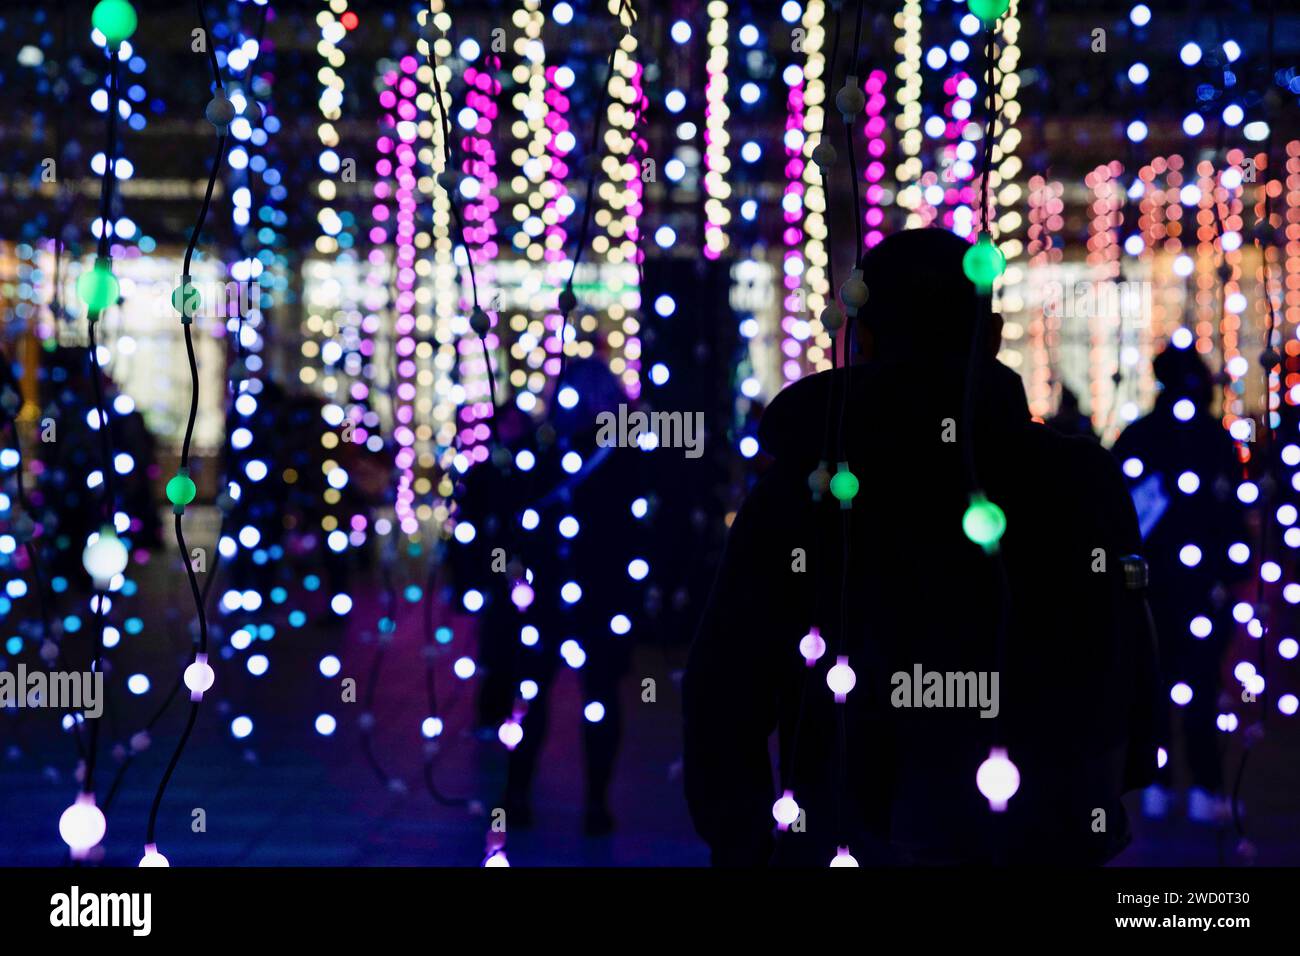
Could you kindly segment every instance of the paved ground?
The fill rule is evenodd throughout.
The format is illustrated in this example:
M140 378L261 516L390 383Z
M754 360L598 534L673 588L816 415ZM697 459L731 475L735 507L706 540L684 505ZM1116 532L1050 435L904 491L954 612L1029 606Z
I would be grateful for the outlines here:
M176 865L476 865L482 858L486 820L433 802L421 781L423 673L416 614L408 609L382 667L374 752L386 772L404 780L408 792L396 794L380 781L362 756L355 716L361 704L339 705L334 684L320 676L315 663L327 649L340 653L344 675L356 675L362 688L376 645L362 639L366 595L359 595L354 632L282 629L267 648L271 670L255 680L232 661L218 671L225 698L206 704L195 736L166 797L158 844ZM704 865L708 856L690 828L675 767L680 755L680 702L672 673L682 656L646 648L639 654L626 685L626 734L612 801L619 828L613 836L595 839L582 836L582 764L576 682L566 675L559 687L536 797L534 828L510 833L509 853L512 865ZM55 823L74 793L74 747L45 711L29 711L20 719L0 715L0 866L53 865L65 858ZM1300 864L1300 721L1281 721L1251 756L1241 788L1259 864ZM154 746L130 768L110 817L104 862L131 865L139 858L150 800L185 714L182 699L159 725ZM1126 865L1177 864L1242 865L1231 831L1174 818L1159 822L1138 820L1136 843L1116 862ZM458 731L444 737L436 778L446 793L476 795L492 806L505 767L500 746ZM157 621L126 642L115 657L119 667L160 675L180 666L184 652L184 621ZM162 557L149 572L151 600L136 598L138 607L182 607L179 575L168 574ZM149 694L116 703L118 730L137 727L169 690L157 676ZM451 728L467 727L471 685L464 685L446 717ZM311 729L315 714L328 710L341 718L334 737L322 738ZM640 676L658 677L659 702L644 705L637 694ZM243 714L254 719L254 733L239 742L229 733L230 718ZM191 809L206 810L206 833L190 832ZM454 687L444 662L440 690L450 701ZM1231 772L1237 767L1237 751L1225 755ZM109 757L103 771L109 780L116 765Z

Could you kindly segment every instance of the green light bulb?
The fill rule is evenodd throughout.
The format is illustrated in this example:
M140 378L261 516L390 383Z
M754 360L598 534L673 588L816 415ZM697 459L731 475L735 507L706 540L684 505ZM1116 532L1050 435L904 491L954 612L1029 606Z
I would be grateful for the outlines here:
M131 3L126 0L100 0L92 12L92 24L106 39L109 49L115 49L135 32L137 25L137 15Z
M97 259L93 268L83 271L77 280L76 287L79 296L86 305L89 313L96 316L117 301L119 293L119 284L107 260Z
M166 490L167 499L176 507L181 508L190 503L195 499L197 491L195 483L190 477L186 469L182 469L167 483Z
M1005 255L1000 251L987 234L982 234L976 243L967 250L963 257L963 271L980 292L991 291L994 281L1005 272L1006 262Z
M968 0L968 5L970 12L979 18L985 26L991 28L999 18L1006 14L1010 5L1010 0Z
M848 468L846 463L841 462L837 466L837 472L830 480L830 489L833 496L840 501L842 508L850 507L851 501L858 493L860 486L859 480Z
M172 294L172 305L182 317L183 322L188 323L198 313L201 303L201 296L197 287L187 282L176 288Z
M962 522L963 531L970 540L979 545L988 553L995 552L1006 528L1005 514L999 506L988 500L982 492L975 492L963 517Z

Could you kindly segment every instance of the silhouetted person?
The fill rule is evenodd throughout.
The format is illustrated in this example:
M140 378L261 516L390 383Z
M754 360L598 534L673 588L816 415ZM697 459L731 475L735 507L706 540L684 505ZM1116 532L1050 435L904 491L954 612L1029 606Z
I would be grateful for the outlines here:
M1183 696L1190 690L1181 723L1191 781L1187 809L1193 820L1208 821L1227 812L1221 797L1222 765L1216 741L1221 660L1234 626L1227 586L1245 578L1252 558L1237 488L1242 473L1231 437L1211 410L1214 387L1210 369L1195 351L1169 346L1153 360L1153 371L1161 387L1153 410L1123 431L1112 450L1127 476L1140 519L1150 566L1150 603L1160 640L1164 707L1172 695ZM1159 774L1159 785L1144 793L1144 811L1160 817L1168 810L1171 765Z
M685 673L685 783L692 818L719 865L827 865L843 845L862 863L1099 862L1114 856L1129 838L1120 794L1149 782L1155 763L1150 694L1154 653L1139 590L1126 589L1123 557L1139 550L1138 524L1120 472L1109 455L1093 442L1063 437L1031 421L1020 379L995 360L1001 323L992 316L979 350L973 422L963 421L962 397L977 308L976 292L961 270L967 243L943 230L917 230L891 236L862 262L871 296L856 326L866 364L804 378L773 398L758 437L775 464L756 484L731 526L729 544ZM962 520L972 494L960 442L972 427L979 484L1007 515L1001 548L1009 592L1005 658L994 707L903 707L895 674L993 671L1000 604L999 564L963 535ZM1020 771L1020 786L1003 813L992 813L975 775L994 747L1004 747ZM848 511L829 494L813 503L808 477L823 460L846 461L861 483ZM768 737L779 739L779 790L791 789L804 815L786 831L775 829ZM838 654L847 655L857 685L839 705L826 682ZM826 652L809 668L798 647L813 625L826 642ZM837 423L843 403L843 451L828 453L826 420ZM843 719L845 746L841 760L837 729Z
M504 802L508 826L527 826L531 820L531 791L548 726L550 698L561 666L579 672L586 778L585 830L592 835L606 834L615 826L607 801L623 722L618 688L643 621L642 581L646 572L632 563L644 560L645 452L635 447L597 444L598 416L627 401L613 374L598 360L570 360L562 384L577 394L570 408L559 402L539 431L545 436L535 446L535 464L525 472L516 465L512 490L493 499L472 489L476 481L499 485L490 473L468 475L461 519L476 526L471 546L479 557L477 576L459 574L458 586L476 585L482 596L483 632L479 640L497 674L482 703L481 716L496 720L512 719L522 727L522 739L509 756ZM490 555L498 547L530 573L531 601L516 598L516 574L493 570ZM513 704L503 713L500 676L505 672Z
M1077 396L1069 387L1062 386L1060 403L1057 412L1045 422L1048 427L1064 435L1098 440L1088 416L1082 413Z

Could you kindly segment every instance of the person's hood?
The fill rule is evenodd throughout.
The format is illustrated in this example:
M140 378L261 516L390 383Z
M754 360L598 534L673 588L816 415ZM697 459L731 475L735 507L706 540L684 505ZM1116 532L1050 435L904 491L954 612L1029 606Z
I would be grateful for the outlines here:
M874 362L814 374L787 387L774 398L762 416L758 437L763 451L786 461L818 460L829 457L842 414L844 442L848 453L886 443L901 446L940 440L945 419L952 418L960 429L967 364L965 357L945 357L920 363ZM987 361L979 372L975 411L977 430L1010 431L1023 428L1031 419L1020 376L997 361ZM844 383L848 381L848 397L844 400Z

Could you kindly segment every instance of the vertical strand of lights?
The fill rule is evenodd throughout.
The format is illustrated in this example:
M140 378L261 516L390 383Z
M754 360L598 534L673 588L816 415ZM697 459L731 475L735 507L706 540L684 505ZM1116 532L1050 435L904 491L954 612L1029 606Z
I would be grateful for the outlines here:
M501 205L495 194L499 184L496 170L497 160L494 142L494 133L499 112L500 83L495 72L500 69L500 58L490 53L485 56L485 67L466 66L464 76L467 88L466 105L457 119L466 132L461 141L462 151L460 191L465 200L466 244L486 284L491 284L490 264L499 253L495 216ZM462 57L467 52L462 44Z
M811 369L824 370L832 364L827 354L832 345L831 335L822 327L820 316L830 300L831 291L828 271L828 205L822 170L811 158L815 147L826 138L827 115L825 3L814 0L805 7L801 23L806 32L804 38L802 143L801 150L804 219L802 256L804 300L803 315L794 315L787 331L792 340L803 344L801 372Z
M341 120L345 84L342 73L346 60L341 44L349 29L357 24L356 14L348 10L347 0L323 0L324 9L318 12L315 21L322 34L315 50L323 62L315 75L322 88L317 104L322 118L316 129L321 148L317 165L326 175L316 181L314 191L321 204L316 217L319 231L314 243L315 252L322 256L336 256L343 245L344 223L334 205L338 190L334 177L343 165L337 150L341 141L336 123ZM340 284L327 262L312 263L308 271L305 293L306 333L302 351L306 358L320 358L324 376L304 364L299 376L306 385L319 384L321 391L332 403L337 400L340 377L338 366L344 361L343 330L338 324L341 320Z
M1085 185L1092 191L1086 259L1095 282L1101 287L1119 277L1121 247L1118 235L1123 219L1123 205L1125 193L1119 180L1123 170L1123 165L1117 159L1108 164L1101 164L1085 177ZM1096 427L1107 428L1108 410L1115 397L1115 384L1111 377L1119 366L1114 362L1113 327L1119 317L1100 307L1103 303L1098 302L1099 307L1088 316L1088 362L1092 420Z
M148 94L142 82L148 64L134 49L129 41L123 40L115 53L127 75L120 78L123 85L117 92L118 120L132 131L142 131L148 123L144 112L131 104L143 104ZM135 243L142 239L135 223L129 218L116 216L110 211L107 225L102 217L97 217L92 224L92 234L98 239L103 229L107 228L110 239L121 247L120 253L127 259L137 259L142 253L153 249L153 241L145 242L146 250L136 248ZM114 173L117 182L133 179L134 167L119 143ZM90 100L93 109L100 113L107 113L110 94L106 78L104 86L93 91ZM104 177L107 173L105 152L97 152L91 158L91 170L97 176ZM97 29L92 29L92 41L101 48L105 48L105 36Z
M112 269L109 223L116 183L120 86L120 54L123 43L132 35L136 26L136 12L126 0L101 0L92 13L92 23L103 38L108 67L106 158L100 197L100 221L105 225L98 233L95 264L77 279L77 293L87 309L88 363L94 398L94 419L100 436L104 522L98 534L90 537L82 554L82 563L93 584L92 608L95 615L94 647L90 670L101 671L107 626L107 596L114 583L128 568L129 558L126 547L117 536L117 517L113 476L114 458L96 337L96 326L106 309L116 304L120 288ZM61 814L58 829L74 860L85 859L104 837L107 821L96 803L94 779L99 747L100 719L93 722L79 791L74 803Z
M1002 40L998 61L995 137L992 156L997 168L990 173L990 187L995 191L1000 212L995 224L994 236L1007 262L1000 294L1000 306L1005 315L1023 314L1027 274L1020 261L1024 254L1023 232L1024 220L1019 210L1023 197L1023 189L1017 181L1023 168L1023 162L1016 152L1021 140L1021 134L1017 126L1021 109L1018 99L1020 80L1018 68L1020 55L1018 40L1020 22L1017 16L1018 0L1013 0L1002 20ZM1019 326L1013 326L1008 337L1014 340Z
M703 254L710 260L717 260L730 245L728 230L731 218L728 200L732 194L728 176L731 165L727 148L731 139L727 127L731 112L726 102L728 87L728 4L723 0L710 0L706 8L709 19L707 38L709 53L706 63L705 110L704 243Z
M1031 289L1028 328L1029 352L1027 359L1026 389L1031 415L1043 420L1052 411L1053 367L1053 349L1059 347L1061 315L1057 300L1045 301L1044 288L1061 289L1054 277L1063 257L1063 251L1060 233L1064 225L1063 185L1036 175L1029 180L1027 246L1029 272L1036 280Z
M231 215L240 256L230 265L229 274L235 282L234 295L223 294L213 314L225 323L226 338L231 344L229 374L232 401L228 402L223 492L220 499L222 522L218 535L218 557L232 558L245 547L253 564L262 567L282 553L280 544L265 545L276 537L272 523L282 519L270 509L253 508L239 489L253 464L251 455L243 452L254 444L253 427L258 419L259 399L264 387L264 355L269 324L267 314L274 290L287 287L283 236L275 230L288 220L279 206L287 197L281 170L271 160L270 137L280 129L280 121L270 106L271 74L252 73L266 48L265 29L271 13L268 4L262 6L255 35L242 34L236 22L230 52L217 50L217 58L235 74L228 85L236 116L230 125L230 135L237 141L227 156L232 205ZM204 600L217 577L210 568L204 583ZM228 525L238 525L237 533L227 534Z
M905 229L919 228L922 224L920 209L923 199L920 181L923 169L921 154L923 142L921 101L923 82L921 67L922 3L918 0L906 0L894 19L898 32L894 46L901 59L895 69L897 80L895 125L902 160L895 169L897 204L907 212L904 223Z
M1224 169L1219 173L1213 189L1215 220L1219 225L1217 243L1221 257L1219 272L1221 297L1221 336L1223 364L1229 380L1225 384L1224 424L1238 441L1239 455L1244 464L1251 456L1249 424L1233 428L1236 421L1252 419L1252 415L1246 403L1246 389L1252 362L1242 348L1248 345L1242 316L1248 314L1248 301L1243 291L1243 213L1241 165L1244 155L1240 149L1233 148L1226 153ZM1262 342L1260 351L1270 346Z
M606 313L608 326L605 334L611 372L618 376L628 395L634 400L640 396L641 344L636 310L640 307L638 221L642 211L643 186L637 159L639 135L638 122L646 104L640 85L642 67L637 58L638 42L631 29L635 19L623 0L609 0L609 12L616 16L623 31L618 43L621 56L614 56L606 113L605 154L601 164L605 177L597 193L603 207L594 212L596 225L604 231L592 240L593 254L603 257L610 275L606 283L611 294ZM591 342L580 343L579 355L590 354Z
M1256 322L1264 331L1262 338L1261 361L1271 354L1278 355L1278 362L1265 368L1265 381L1268 394L1266 403L1267 415L1264 425L1273 434L1281 424L1280 412L1285 384L1285 349L1288 344L1275 302L1279 301L1275 289L1277 250L1272 242L1259 247L1260 257L1255 273L1255 283L1259 294L1254 299L1253 311L1257 314ZM1255 168L1264 172L1263 180L1253 189L1256 199L1252 208L1258 230L1260 223L1270 230L1274 227L1271 202L1281 194L1281 183L1275 179L1269 166L1271 158L1266 150L1248 158L1253 159ZM1244 209L1246 190L1243 185L1242 204Z
M610 0L608 10L623 29L612 64L608 102L604 108L604 155L601 161L602 181L596 192L602 206L595 211L594 222L601 231L591 242L591 252L603 259L601 284L608 292L608 302L604 308L604 334L610 367L633 399L641 394L641 351L640 326L632 312L641 304L637 289L638 273L637 219L641 214L641 169L636 160L638 130L636 121L643 108L638 80L642 66L636 61L637 39L632 33L633 16L622 0ZM595 315L584 315L580 321L580 332L596 333L601 325ZM578 356L590 356L595 351L592 341L581 341L576 346Z
M416 351L417 275L416 222L419 199L416 146L419 129L416 104L417 85L414 77L419 63L413 55L400 58L399 69L385 75L384 105L391 103L391 112L384 114L383 127L392 130L394 228L393 235L395 246L394 287L393 362L396 375L393 415L394 464L398 477L394 501L395 519L402 532L412 536L418 533L419 523L413 507L416 454L414 426L417 370Z
M210 46L208 53L214 93L205 110L206 119L214 126L218 140L204 197L185 252L179 286L172 297L173 305L179 312L190 370L190 405L177 473L167 483L166 496L172 506L176 544L193 596L198 626L189 664L182 673L183 682L190 692L190 710L185 727L160 780L149 812L142 866L166 865L166 859L156 851L157 819L166 791L195 726L204 695L214 684L215 674L208 660L209 633L204 600L184 535L184 516L186 507L196 497L196 487L190 475L191 444L200 400L200 382L193 340L193 320L199 305L199 299L191 279L191 262L209 210L215 185L223 167L236 109L226 94L215 48ZM198 18L205 35L209 33L202 0L197 0Z
M886 203L885 188L882 184L886 173L885 159L887 147L885 137L887 122L884 114L887 98L884 91L888 76L884 71L875 68L866 78L864 85L866 100L863 129L866 151L866 160L862 173L865 183L863 219L864 223L864 245L869 250L884 239L884 207Z
M1213 165L1209 160L1202 160L1195 166L1196 252L1193 262L1194 287L1191 311L1196 320L1197 352L1208 357L1215 350L1218 337L1215 306L1216 270L1214 260L1215 238L1214 190Z
M517 144L510 157L518 172L510 181L514 197L512 217L517 226L511 243L531 263L545 262L542 279L529 301L542 307L541 335L534 322L528 322L518 355L529 367L542 373L526 377L527 389L535 394L541 391L547 379L558 374L561 367L559 333L564 320L558 309L542 303L541 289L562 284L567 236L563 223L576 207L562 184L569 170L568 163L556 153L566 145L570 150L577 144L566 123L556 124L549 114L568 102L566 91L575 79L566 66L548 70L542 32L545 21L539 0L526 0L511 18L519 33L513 48L520 60L511 73L519 90L512 96L512 105L518 116L511 128Z
M1177 322L1171 323L1165 300L1173 291L1166 279L1169 274L1161 267L1169 255L1178 255L1180 224L1169 215L1173 209L1180 209L1177 203L1178 187L1182 177L1170 164L1170 157L1155 156L1149 164L1140 168L1128 193L1130 198L1140 191L1136 236L1140 236L1142 248L1139 252L1142 259L1150 262L1151 300L1150 315L1145 329L1135 328L1133 333L1139 338L1133 351L1138 353L1173 334ZM1134 398L1143 398L1152 392L1153 380L1149 361L1144 361L1136 368L1137 382ZM1120 407L1120 419L1126 423L1136 417L1137 405L1130 400ZM1140 355L1131 355L1133 362L1125 361L1128 379L1134 375L1134 365ZM1136 241L1131 236L1126 242L1136 246ZM1140 341L1145 334L1146 346Z
M433 424L418 427L418 435L451 435L452 445L437 444L420 459L430 463L449 461L461 471L486 460L494 410L493 355L501 346L501 329L495 318L478 307L479 280L488 278L477 266L490 262L495 246L495 224L489 211L496 209L497 198L474 171L483 168L482 149L495 165L490 142L479 135L490 133L496 119L495 79L488 60L489 72L466 71L466 102L459 111L455 110L450 59L457 54L449 38L453 20L441 0L433 0L422 14L425 30L418 47L425 59L417 74L429 87L429 119L420 123L431 135L421 137L420 157L436 173L440 186L432 189L434 260L417 262L417 273L433 280L432 300L423 289L418 297L432 302L432 312L416 317L422 336L439 328L455 330L454 339L447 343L439 335L437 355L426 342L417 347L433 359L434 369L417 373L428 385L415 401L426 414L438 410ZM464 60L478 49L475 41L465 40L459 52ZM461 401L449 420L444 417L453 396ZM484 172L494 185L497 174L488 166ZM455 385L447 379L449 368L461 380ZM482 99L479 83L485 85L489 95ZM427 243L430 237L421 233L416 242ZM451 450L458 441L460 452ZM469 278L467 290L461 279Z
M435 467L441 472L433 514L435 524L440 530L449 513L447 502L455 491L451 470L459 464L461 472L469 467L469 457L458 457L458 415L472 422L483 409L467 401L468 390L460 380L464 372L458 356L474 351L463 333L468 331L455 257L451 202L447 189L435 187L431 192L432 221L429 233L431 240L431 320L434 345L431 421ZM426 84L431 121L427 147L427 165L436 177L444 177L450 187L453 178L445 168L448 146L443 118L451 108L450 81L452 72L445 62L452 49L446 35L451 26L450 16L445 12L443 0L430 0L429 9L420 12L422 35L416 46L427 61L433 53L439 60L436 76L428 61L416 75ZM485 382L479 380L477 394L482 395ZM441 103L433 99L441 94Z
M966 71L960 69L946 81L944 88L952 97L946 106L948 119L943 128L944 144L941 163L933 187L926 189L927 194L934 191L933 205L946 207L942 217L942 224L960 235L970 236L976 229L976 192L974 161L978 151L972 138L981 128L972 117L972 101L979 87ZM978 226L1000 242L1001 235L996 222L984 223L981 215ZM991 188L996 190L997 172L992 169L989 174ZM995 89L995 104L1000 104L1000 98ZM998 148L995 144L993 150L996 163ZM1000 113L995 105L995 118ZM1006 290L1005 276L1002 291Z
M783 72L788 87L784 143L786 159L784 170L786 182L783 190L782 207L783 218L782 239L781 344L782 374L785 384L798 380L804 372L800 360L804 348L796 333L804 320L800 289L805 263L802 253L805 187L803 181L805 162L804 81L802 67L792 63Z

